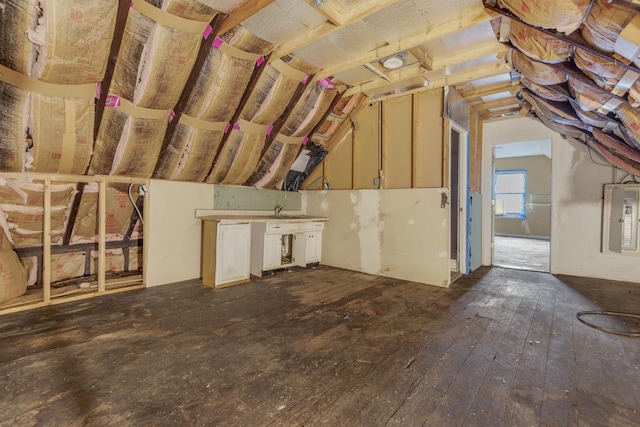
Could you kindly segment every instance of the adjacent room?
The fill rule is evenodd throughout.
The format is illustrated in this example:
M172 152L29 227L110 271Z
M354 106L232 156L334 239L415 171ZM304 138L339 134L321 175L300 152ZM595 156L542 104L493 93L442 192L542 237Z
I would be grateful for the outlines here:
M496 146L493 158L494 182L493 198L495 202L493 216L493 266L545 272L549 272L551 224L551 139L537 142L518 142Z
M0 3L0 371L5 398L0 402L0 425L409 426L636 425L640 403L640 217L640 70L639 5L623 0L528 2L517 0L225 0L5 0Z

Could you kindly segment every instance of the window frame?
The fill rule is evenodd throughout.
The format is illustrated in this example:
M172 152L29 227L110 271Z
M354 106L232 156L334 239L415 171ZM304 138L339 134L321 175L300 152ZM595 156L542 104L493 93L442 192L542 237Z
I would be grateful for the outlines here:
M521 209L519 213L504 213L500 215L495 215L501 218L526 219L526 208L525 210L526 192L527 187L526 184L526 169L502 169L498 170L495 170L494 174L493 193L493 199L497 202L498 198L498 194L503 194L507 195L520 194L522 200L521 205ZM523 178L522 183L523 187L521 192L497 192L498 178L501 175L512 175L514 174L521 174Z

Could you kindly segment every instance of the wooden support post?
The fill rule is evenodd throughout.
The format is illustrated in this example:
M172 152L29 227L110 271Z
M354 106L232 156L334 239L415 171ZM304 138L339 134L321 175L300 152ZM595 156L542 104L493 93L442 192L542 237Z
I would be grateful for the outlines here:
M131 4L131 0L119 0L113 39L107 64L104 77L101 83L101 93L96 105L95 119L94 124L94 141L97 137L105 106L106 101L113 75L127 20Z
M236 123L239 118L241 113L244 108L262 73L266 68L266 67L269 62L270 54L265 56L265 60L260 65L255 67L250 78L249 83L243 94L240 102L230 122L232 125ZM231 129L224 134L218 147L214 161L207 175L207 178L213 170L218 157L232 130Z
M450 158L450 144L451 122L450 118L445 117L443 120L443 136L442 169L442 187L448 188L450 183L450 176L449 178L450 170L449 160Z
M162 158L168 148L173 135L195 86L195 84L201 72L210 51L213 47L209 41L217 35L223 22L227 16L223 14L217 14L210 23L212 30L209 39L202 41L198 53L197 58L193 66L182 93L173 109L175 115L167 127L161 150L158 159ZM158 171L154 169L154 175Z
M418 188L416 169L417 170L419 164L418 159L416 152L420 143L419 136L420 112L420 108L419 95L415 94L412 97L412 133L411 156L411 188Z
M46 303L51 300L51 178L47 177L44 181L44 203L43 226L43 256L42 260L43 266L43 301Z
M478 118L477 126L476 149L476 162L475 179L477 187L477 192L482 194L482 180L483 158L483 131L484 121Z
M104 178L99 181L99 203L98 215L99 219L98 224L98 234L99 238L98 243L98 269L97 273L98 289L99 293L105 292L106 288L106 187L106 178Z

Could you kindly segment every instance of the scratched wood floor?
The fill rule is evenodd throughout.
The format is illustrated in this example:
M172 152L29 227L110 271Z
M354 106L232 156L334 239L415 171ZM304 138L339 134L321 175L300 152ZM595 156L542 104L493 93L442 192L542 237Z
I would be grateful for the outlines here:
M640 286L506 269L485 269L445 289L325 267L307 271L284 273L225 290L211 290L197 280L0 317L0 426L56 425L123 426L201 425L206 426L421 426L540 426L638 426L640 402L640 340L609 334L587 327L575 319L576 311L599 308L620 311L637 311L640 306Z

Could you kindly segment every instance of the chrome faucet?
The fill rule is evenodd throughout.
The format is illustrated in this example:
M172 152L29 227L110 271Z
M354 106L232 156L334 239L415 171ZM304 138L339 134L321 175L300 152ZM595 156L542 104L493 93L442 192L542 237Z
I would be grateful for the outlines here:
M279 216L283 208L282 206L278 205L276 205L274 209L274 214L275 216Z

